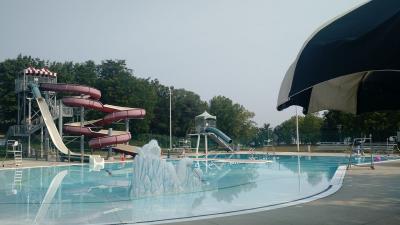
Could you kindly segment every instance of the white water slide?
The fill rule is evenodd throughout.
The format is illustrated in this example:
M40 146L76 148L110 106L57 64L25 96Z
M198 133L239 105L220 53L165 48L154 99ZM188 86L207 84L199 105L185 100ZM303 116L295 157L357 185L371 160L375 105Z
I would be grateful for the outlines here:
M63 142L61 137L56 127L53 119L50 112L47 104L45 100L41 97L37 98L36 99L37 103L48 131L52 141L56 148L62 153L67 155L70 153L71 157L73 155L80 155L80 154L72 152L67 148Z
M81 157L81 154L70 151L65 145L57 129L46 102L42 97L39 97L35 96L38 105L49 134L54 145L61 153L67 156L68 156L68 154L75 159ZM95 162L97 162L102 161L101 157L97 155L88 155L84 154L83 156L86 160L83 161L92 161L89 159L91 159Z

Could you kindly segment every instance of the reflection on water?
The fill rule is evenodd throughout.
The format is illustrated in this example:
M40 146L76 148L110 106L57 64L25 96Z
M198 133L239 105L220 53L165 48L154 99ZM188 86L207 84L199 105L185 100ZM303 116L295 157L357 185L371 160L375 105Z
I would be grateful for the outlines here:
M234 165L241 168L239 172L236 170L228 167L234 167L232 166L226 166L229 168L223 169L227 171L223 176L218 179L209 179L216 182L216 184L211 186L217 187L211 195L218 201L223 201L229 203L233 202L234 199L239 197L241 192L247 192L257 187L257 183L255 181L258 176L257 168L257 164L251 164L247 167L243 167L239 164Z
M281 164L288 169L294 173L300 173L306 176L308 184L315 186L322 182L324 180L330 180L334 174L338 166L346 163L346 159L339 157L321 157L315 156L317 157L301 156L290 156L286 157L280 157L279 162Z
M84 224L134 222L139 222L202 215L263 206L301 198L325 190L338 165L345 159L334 157L267 156L271 163L257 164L225 163L209 161L205 162L193 162L191 160L173 161L169 164L164 161L151 160L151 166L145 166L133 162L106 164L104 169L97 171L93 171L87 166L69 166L34 168L18 170L0 170L0 224L39 224L68 224L77 223ZM154 175L161 173L162 177Z

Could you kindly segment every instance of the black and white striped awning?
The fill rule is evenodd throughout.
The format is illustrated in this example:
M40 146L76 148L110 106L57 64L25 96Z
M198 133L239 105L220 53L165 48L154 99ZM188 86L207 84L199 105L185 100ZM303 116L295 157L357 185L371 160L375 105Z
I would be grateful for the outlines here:
M327 110L338 110L357 114L370 111L400 109L400 91L396 91L400 81L400 0L386 0L384 1L370 1L326 23L307 40L295 61L288 70L281 85L278 100L277 109L282 110L292 105L302 106L305 113Z
M47 76L56 77L57 75L57 73L53 72L52 73L49 69L45 68L38 69L33 67L29 67L25 69L24 72L25 75L42 76Z

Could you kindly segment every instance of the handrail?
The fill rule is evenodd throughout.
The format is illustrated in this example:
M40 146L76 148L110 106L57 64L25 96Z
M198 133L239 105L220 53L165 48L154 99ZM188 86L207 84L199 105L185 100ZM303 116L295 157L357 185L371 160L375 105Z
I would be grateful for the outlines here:
M361 150L363 155L363 151L366 149L369 149L370 151L370 168L373 169L374 169L373 155L372 141L372 137L371 134L369 138L363 137L365 138L354 138L353 141L349 157L348 166L347 164L347 169L351 168L352 160L354 149L357 143L361 144L356 146L360 146L359 150ZM365 148L364 145L369 139L369 148Z

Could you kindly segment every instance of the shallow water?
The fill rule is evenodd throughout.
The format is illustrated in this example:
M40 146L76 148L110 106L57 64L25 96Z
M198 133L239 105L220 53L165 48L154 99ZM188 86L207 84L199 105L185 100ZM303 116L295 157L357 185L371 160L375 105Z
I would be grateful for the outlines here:
M202 173L200 185L176 192L139 196L133 194L135 186L133 176L133 163L117 163L107 164L103 170L97 171L91 171L88 165L80 166L68 166L33 168L12 170L0 170L0 224L31 224L35 222L39 224L84 224L131 223L162 220L213 214L237 211L287 202L313 195L327 189L333 176L339 165L347 163L347 158L341 157L318 157L276 156L258 155L259 159L268 159L272 162L259 164L249 163L224 163L212 161L204 162L194 162L191 167L200 169ZM171 161L176 165L177 161Z

